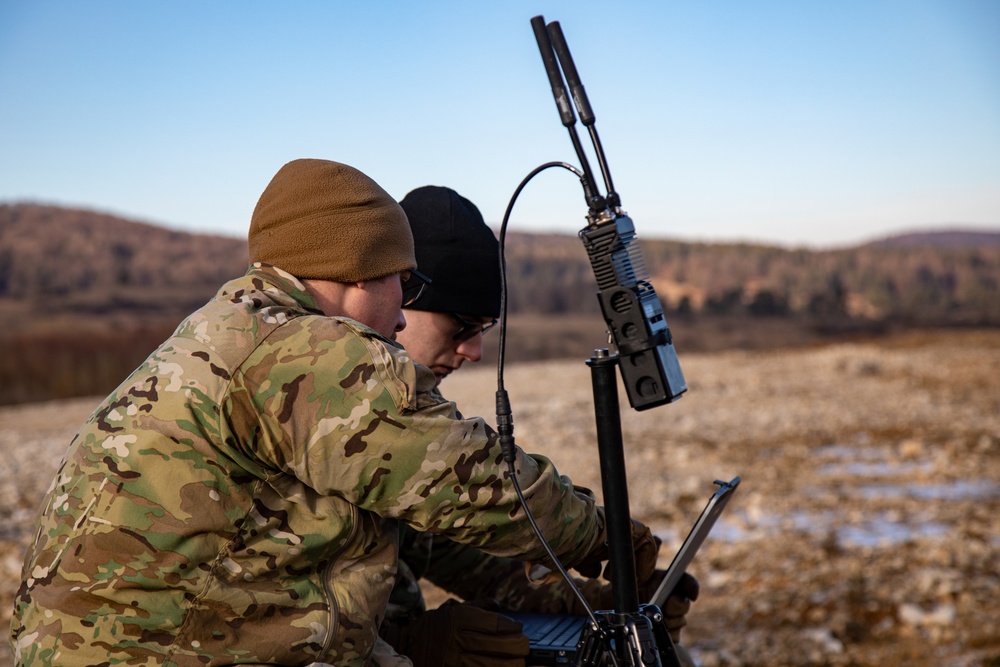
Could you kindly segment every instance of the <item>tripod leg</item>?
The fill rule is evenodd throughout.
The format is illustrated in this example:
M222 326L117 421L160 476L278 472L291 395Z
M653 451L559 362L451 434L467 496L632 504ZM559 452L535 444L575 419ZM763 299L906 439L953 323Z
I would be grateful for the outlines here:
M642 605L640 612L649 621L658 651L660 663L665 667L685 667L685 661L682 661L680 653L670 637L667 629L663 622L662 612L654 605Z
M605 350L597 351L587 364L591 367L603 491L607 525L610 559L612 566L612 588L615 600L615 611L626 614L637 612L639 607L635 565L635 555L632 541L631 522L623 448L617 378L618 357Z

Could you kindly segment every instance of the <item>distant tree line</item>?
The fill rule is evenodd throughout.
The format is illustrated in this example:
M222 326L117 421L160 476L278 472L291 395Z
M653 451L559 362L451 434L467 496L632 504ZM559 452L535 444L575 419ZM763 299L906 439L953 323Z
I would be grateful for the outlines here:
M6 324L0 331L0 404L105 393L118 384L187 314L210 298L222 283L245 272L248 250L244 238L191 234L95 212L34 204L1 204L0 209L0 316ZM692 348L713 349L712 344L750 345L765 338L779 339L794 327L830 334L877 330L881 327L1000 326L1000 233L911 235L851 248L818 251L749 244L715 244L643 239L641 246L649 277L671 321L687 318L678 330ZM514 233L507 236L506 258L509 313L530 324L531 330L518 330L511 354L547 356L566 352L567 342L579 339L577 348L592 351L591 322L600 323L594 278L581 241L572 235Z
M30 204L0 205L0 299L23 301L45 300L46 309L104 310L129 309L160 311L181 308L205 301L222 282L245 272L248 252L245 240L220 236L187 233L94 212Z
M911 325L1000 325L1000 234L986 237L989 243L959 246L872 244L845 249L820 251L745 244L709 244L644 239L640 245L651 280L667 311L689 315L743 315L753 317L804 317L826 320L888 321ZM526 236L514 238L507 253L508 285L512 312L558 313L597 310L594 281L582 244L572 237L546 237L540 242Z
M949 243L935 244L935 235L869 244L851 248L818 251L749 244L717 244L643 239L640 243L650 278L668 311L685 314L737 314L758 317L802 316L896 321L915 324L956 323L1000 325L1000 232L966 237L956 244L954 235L941 234ZM93 212L30 204L0 205L0 300L46 299L46 309L184 311L208 298L221 283L246 271L247 253L245 239L185 233ZM557 314L598 312L594 280L582 243L572 235L514 234L507 235L506 259L509 310L513 313Z

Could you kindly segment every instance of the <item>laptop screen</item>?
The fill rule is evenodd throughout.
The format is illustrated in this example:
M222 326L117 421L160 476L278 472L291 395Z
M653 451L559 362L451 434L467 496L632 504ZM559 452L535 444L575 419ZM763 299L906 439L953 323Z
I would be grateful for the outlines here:
M584 624L588 623L588 617L563 614L550 614L519 612L503 612L508 616L522 623L524 633L530 640L529 665L554 665L569 664L574 657L577 644L581 636ZM738 476L729 482L715 481L719 487L710 498L668 568L663 580L648 602L662 608L673 589L687 568L731 498L741 480Z

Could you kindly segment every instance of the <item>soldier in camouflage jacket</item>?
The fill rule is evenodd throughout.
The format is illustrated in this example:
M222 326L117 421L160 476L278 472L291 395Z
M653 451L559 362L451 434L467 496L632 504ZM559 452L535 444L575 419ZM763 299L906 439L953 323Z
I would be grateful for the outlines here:
M499 243L474 203L448 187L424 186L411 191L400 201L413 233L418 266L432 281L417 299L404 308L408 326L396 336L416 361L432 369L439 383L466 362L476 363L483 357L484 333L496 323L501 309L501 279L499 267ZM452 594L466 600L493 598L507 610L566 611L575 599L564 586L534 586L526 579L523 562L492 556L442 537L406 529L401 532L400 566L387 617L399 623L411 622L427 610L417 581L424 578ZM523 604L529 598L528 610Z
M347 665L388 664L397 659L377 634L396 572L398 528L402 524L498 555L538 561L543 556L502 468L496 434L482 419L464 419L434 388L434 375L388 338L403 319L376 299L355 303L356 318L331 316L312 282L329 281L363 294L366 282L393 285L398 312L399 277L415 267L409 227L397 204L374 182L348 166L320 160L298 160L283 166L262 195L251 224L250 254L259 261L194 314L98 407L76 436L44 500L15 601L10 638L18 665ZM606 557L602 513L590 495L577 490L544 458L517 451L516 468L530 506L559 557L570 566Z
M405 310L407 327L396 336L416 361L430 367L440 382L467 361L475 364L483 357L484 334L497 322L501 308L501 290L497 240L474 203L449 188L425 185L410 192L400 202L413 232L418 268L433 281ZM431 621L416 623L428 611L419 583L423 578L456 597L480 605L491 599L503 610L582 614L586 611L563 580L542 586L527 580L523 561L489 555L472 547L449 540L446 536L420 533L405 525L401 531L399 569L381 632L395 647L412 656L426 641L440 641L439 636L414 636L413 628L425 629ZM516 646L505 633L497 638L485 636L482 627L478 627L477 665L509 665ZM697 597L697 582L687 576L683 590L671 597L663 609L665 624L677 643L691 602L687 595ZM592 579L576 583L593 609L611 609L615 605L610 584ZM663 575L657 576L640 593L640 599L648 600Z

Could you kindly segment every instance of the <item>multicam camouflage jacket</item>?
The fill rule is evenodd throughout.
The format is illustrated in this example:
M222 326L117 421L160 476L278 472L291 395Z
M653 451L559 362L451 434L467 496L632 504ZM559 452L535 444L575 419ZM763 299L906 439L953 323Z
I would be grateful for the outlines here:
M28 550L11 626L11 641L18 665L92 665L369 664L396 570L399 522L501 556L538 560L543 557L505 473L495 432L480 419L465 419L434 390L431 371L413 363L404 350L356 321L323 316L300 281L272 267L255 265L182 323L172 336L101 404L74 439L42 505L34 541ZM576 491L545 458L518 453L515 465L529 504L556 553L570 565L589 553L598 537L600 520L592 497Z
M412 622L428 609L419 581L425 580L459 599L470 601L494 600L504 610L529 612L585 614L586 610L568 585L560 580L544 584L531 582L526 574L524 561L512 558L496 557L464 544L456 543L445 536L418 532L403 524L400 531L400 553L395 585L391 593L381 632L391 643L399 628ZM576 584L592 609L609 609L614 606L610 584L601 580L576 579Z

